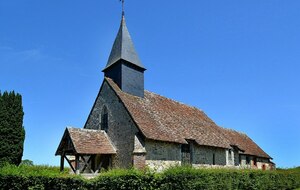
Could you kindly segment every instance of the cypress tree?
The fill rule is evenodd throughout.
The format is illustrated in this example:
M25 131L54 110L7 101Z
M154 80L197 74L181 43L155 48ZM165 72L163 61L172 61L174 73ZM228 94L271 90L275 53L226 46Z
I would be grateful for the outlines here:
M4 92L2 95L0 91L0 166L4 164L4 163L8 163L18 165L21 163L23 152L23 147L25 136L25 131L23 125L23 116L24 114L22 104L22 99L21 95L13 91L11 92Z

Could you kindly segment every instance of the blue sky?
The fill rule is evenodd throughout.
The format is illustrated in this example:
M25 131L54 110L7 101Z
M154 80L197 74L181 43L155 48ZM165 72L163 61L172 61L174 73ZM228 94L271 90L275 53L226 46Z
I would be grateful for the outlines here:
M269 154L273 157L276 164L281 167L291 167L300 165L300 75L300 1L296 0L285 1L281 0L227 0L210 0L168 1L154 0L150 1L128 0L125 4L127 25L140 58L147 69L145 76L145 86L148 90L196 107L200 108L220 126L245 132ZM24 154L23 159L33 160L35 164L59 165L59 158L53 156L66 126L83 127L97 94L103 79L102 70L106 63L119 26L121 15L121 4L116 0L63 1L55 0L42 1L38 0L0 0L0 91L14 90L22 94L25 115L24 120L26 135Z

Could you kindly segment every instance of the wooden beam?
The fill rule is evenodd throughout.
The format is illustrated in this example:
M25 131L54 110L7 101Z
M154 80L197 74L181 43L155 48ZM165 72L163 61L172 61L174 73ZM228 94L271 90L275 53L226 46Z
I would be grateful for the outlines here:
M64 159L65 155L64 152L61 156L60 165L60 171L62 172L64 169Z
M76 171L69 159L65 156L65 158L70 166L73 172L76 173Z
M97 174L101 168L101 167L103 163L103 159L99 164L97 168L96 169L95 174Z
M74 173L79 174L80 174L79 165L79 155L76 154L75 157L75 168L76 172Z
M90 160L91 162L92 156L91 154L87 162L84 157L85 156L81 156L81 157L84 162L84 166L81 170L81 172L85 172L83 171L88 167L92 172L93 174L94 172L89 164Z
M110 154L108 158L109 160L109 168L112 168L112 158Z

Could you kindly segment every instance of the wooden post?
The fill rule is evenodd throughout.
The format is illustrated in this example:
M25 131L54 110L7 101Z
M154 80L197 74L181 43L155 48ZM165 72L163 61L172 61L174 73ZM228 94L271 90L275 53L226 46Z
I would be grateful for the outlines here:
M62 153L60 163L60 171L62 172L64 169L64 159L65 155L66 154Z
M80 174L79 165L79 155L76 154L75 157L75 166L76 174Z

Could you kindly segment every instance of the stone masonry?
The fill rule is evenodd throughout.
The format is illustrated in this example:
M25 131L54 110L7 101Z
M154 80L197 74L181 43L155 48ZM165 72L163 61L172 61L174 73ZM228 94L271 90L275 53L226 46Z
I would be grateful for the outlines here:
M108 111L109 123L109 127L107 133L116 149L117 153L113 160L113 167L126 168L130 168L132 165L132 153L134 149L134 142L135 134L139 131L135 125L129 115L124 106L119 99L111 89L107 83L108 82L104 82L100 90L99 94L93 107L90 115L88 119L84 128L91 129L100 129L101 125L101 113L104 106L106 106Z

